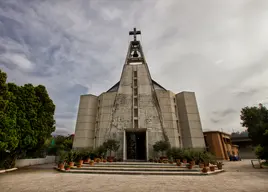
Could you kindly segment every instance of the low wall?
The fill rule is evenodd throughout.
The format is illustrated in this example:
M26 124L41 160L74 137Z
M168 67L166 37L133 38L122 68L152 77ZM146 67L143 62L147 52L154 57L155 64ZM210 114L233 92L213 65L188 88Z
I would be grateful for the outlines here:
M24 167L34 165L46 164L50 163L54 163L55 161L55 156L47 156L44 158L28 159L20 159L16 160L15 167L20 168L20 167Z

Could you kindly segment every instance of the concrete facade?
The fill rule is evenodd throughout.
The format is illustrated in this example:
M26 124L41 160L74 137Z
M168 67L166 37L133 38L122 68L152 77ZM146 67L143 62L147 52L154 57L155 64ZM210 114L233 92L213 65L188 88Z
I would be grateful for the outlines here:
M126 132L146 132L146 159L153 157L153 146L157 141L164 140L168 141L172 147L200 147L205 148L204 138L195 96L194 92L184 92L175 94L167 90L153 80L152 79L139 41L134 40L130 42L129 48L121 76L120 81L107 91L99 96L89 95L84 95L80 97L80 101L76 126L73 148L97 147L103 144L107 139L111 138L120 141L120 148L115 155L126 160Z

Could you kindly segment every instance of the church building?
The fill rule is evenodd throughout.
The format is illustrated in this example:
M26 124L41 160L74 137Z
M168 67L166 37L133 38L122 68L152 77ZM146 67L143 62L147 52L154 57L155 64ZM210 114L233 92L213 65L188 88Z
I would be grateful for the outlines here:
M142 33L135 28L129 34L135 37L130 43L121 75L120 80L107 91L98 96L90 94L80 96L80 100L73 144L73 148L95 148L102 145L107 139L114 139L120 141L120 147L116 154L117 157L126 160L147 160L153 157L153 145L158 141L168 141L172 147L191 148L205 148L205 144L197 103L194 92L186 92L174 93L166 89L162 86L152 79L142 48L141 43L136 37Z

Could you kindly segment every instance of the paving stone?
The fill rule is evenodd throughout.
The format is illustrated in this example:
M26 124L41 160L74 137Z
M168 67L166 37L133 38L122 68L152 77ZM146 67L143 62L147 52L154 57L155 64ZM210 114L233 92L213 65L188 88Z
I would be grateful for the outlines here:
M108 191L125 192L149 192L153 191L166 192L176 192L180 191L185 192L219 192L223 191L234 192L268 192L268 169L256 169L252 168L250 161L246 161L238 162L224 162L224 168L226 172L217 175L199 176L184 176L140 175L125 175L75 174L67 174L61 173L52 169L54 165L49 165L35 166L35 168L28 168L3 174L0 175L0 192L34 192L38 191L43 192L47 191L49 192L53 191L62 192L71 191L104 192Z

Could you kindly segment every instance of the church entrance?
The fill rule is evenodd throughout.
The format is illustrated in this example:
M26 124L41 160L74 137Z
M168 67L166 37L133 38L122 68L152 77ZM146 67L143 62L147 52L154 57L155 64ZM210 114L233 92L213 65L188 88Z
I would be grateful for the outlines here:
M126 132L126 145L127 159L130 160L146 160L146 132L144 131L140 132Z

